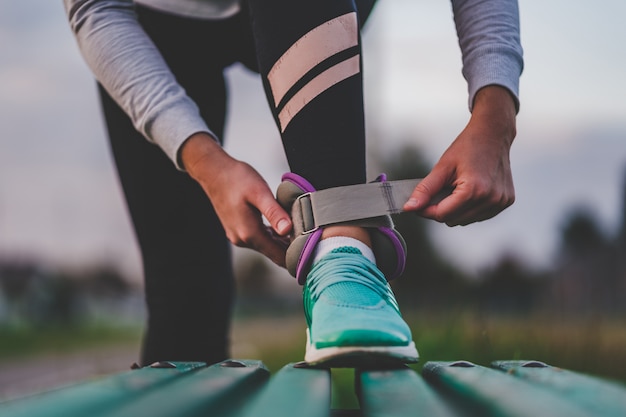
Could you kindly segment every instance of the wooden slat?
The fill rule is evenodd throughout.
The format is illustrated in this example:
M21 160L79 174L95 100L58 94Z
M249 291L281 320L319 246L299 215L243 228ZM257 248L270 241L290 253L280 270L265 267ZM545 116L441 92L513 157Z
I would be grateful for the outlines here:
M595 416L610 416L621 417L626 416L626 386L598 378L550 366L544 363L536 361L498 361L491 364L494 368L504 371L509 374L528 381L547 390L551 390L564 399L585 409Z
M165 387L185 375L204 367L205 363L185 363L169 362L162 363L162 367L147 367L61 389L6 402L0 404L0 417L36 417L40 416L51 417L87 416L93 416L104 414L149 392Z
M293 364L288 364L279 371L276 375L271 378L269 383L250 406L245 409L242 415L246 417L324 417L329 415L331 399L331 382L329 369L321 369L298 367Z
M418 374L408 367L390 370L362 370L356 373L357 393L360 402L363 417L404 417L417 416L450 417L454 416L449 406L445 404L443 400Z
M467 408L475 415L488 416L529 417L590 417L589 413L583 410L575 404L549 391L518 378L513 377L502 372L463 361L455 362L429 362L424 365L423 373L426 380L445 390L454 396L465 402Z
M200 370L177 380L170 384L163 390L154 390L121 407L106 414L106 417L189 417L212 416L227 417L233 412L242 407L245 403L269 378L269 372L260 361L226 361Z

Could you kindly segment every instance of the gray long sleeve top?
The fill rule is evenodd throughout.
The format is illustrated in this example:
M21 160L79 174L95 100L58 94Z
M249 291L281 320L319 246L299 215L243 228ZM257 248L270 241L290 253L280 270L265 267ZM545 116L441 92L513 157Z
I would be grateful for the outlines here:
M201 117L197 106L178 83L154 45L138 23L132 0L64 0L66 12L83 57L97 79L129 116L137 130L160 147L181 170L178 153L184 141L194 133L205 132L214 135ZM452 0L452 7L463 60L463 75L468 83L470 112L476 92L487 85L499 85L508 89L517 100L519 93L519 80L523 67L523 54L520 40L518 0ZM215 19L223 18L238 12L237 0L135 0L145 5L175 14Z

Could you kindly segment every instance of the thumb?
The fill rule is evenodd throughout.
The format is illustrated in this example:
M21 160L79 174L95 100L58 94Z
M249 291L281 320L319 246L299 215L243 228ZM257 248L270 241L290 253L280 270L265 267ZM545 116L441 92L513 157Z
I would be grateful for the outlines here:
M430 205L438 194L445 188L447 176L438 170L434 169L421 181L420 181L413 191L408 201L404 204L403 209L405 211L418 211Z
M280 236L285 236L292 230L292 223L289 215L275 199L271 193L268 195L261 198L257 207L262 214L268 221L273 230Z

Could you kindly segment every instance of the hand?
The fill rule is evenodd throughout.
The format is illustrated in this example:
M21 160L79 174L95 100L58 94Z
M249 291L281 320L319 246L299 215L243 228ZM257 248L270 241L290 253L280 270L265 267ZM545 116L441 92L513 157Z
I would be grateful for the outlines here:
M280 266L285 266L285 257L287 245L286 235L293 229L290 217L278 203L266 182L250 165L230 157L208 134L198 133L190 137L183 145L181 152L181 160L189 175L200 184L212 203L230 241L237 246L251 248L263 254ZM262 216L267 219L271 227L264 226Z
M515 122L516 111L514 101L507 89L496 86L489 86L480 90L476 96L472 117L466 127L446 151L430 173L418 185L405 205L404 210L415 211L421 216L445 223L450 226L464 225L492 218L514 202L515 195L509 157L509 151L516 133ZM451 193L438 202L433 198L446 189L451 189Z

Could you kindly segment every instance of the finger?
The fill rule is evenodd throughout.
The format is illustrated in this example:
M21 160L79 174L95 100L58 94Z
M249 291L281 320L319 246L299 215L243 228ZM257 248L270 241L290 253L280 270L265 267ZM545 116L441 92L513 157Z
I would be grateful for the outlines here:
M292 223L289 215L275 199L273 195L268 189L268 191L256 196L256 201L250 201L251 204L254 205L267 220L273 229L278 235L283 236L287 235L292 230Z
M282 236L275 232L273 228L269 226L265 226L266 228L267 233L282 247L286 250L290 244L291 240L290 240L289 236Z
M443 223L454 221L454 218L459 216L470 207L470 205L465 197L458 190L454 190L450 195L439 202L428 206L419 211L419 215L422 217L434 220Z
M495 201L490 198L473 199L468 197L467 193L460 190L454 193L448 198L444 199L440 204L430 206L419 212L422 217L429 218L446 224L450 226L465 225L475 222L480 222L492 218L511 205L511 200L505 200Z
M450 215L443 219L443 222L450 227L457 226L465 226L477 222L483 221L495 216L501 210L495 210L492 206L486 205L471 207Z
M264 227L256 236L253 242L251 242L251 247L265 256L280 267L285 267L287 246L282 238L277 238Z
M403 211L418 211L423 209L433 202L437 195L446 187L448 178L446 174L441 170L439 170L435 167L431 173L425 177L422 181L420 181L403 207Z
M275 237L279 235L273 229L263 224L261 214L258 209L250 204L247 204L245 210L238 216L238 220L233 223L234 227L226 229L228 239L236 246L252 249L264 255L278 265L285 266L286 245L282 237Z
M485 204L486 200L481 197L478 197L472 192L472 188L467 186L465 183L460 183L454 188L450 194L442 199L438 202L427 207L420 211L421 216L435 220L439 222L446 223L458 224L458 220L466 216L470 212L474 211L476 207L481 207Z
M503 199L496 203L492 200L483 202L482 204L473 206L469 209L464 211L457 216L446 222L449 225L467 225L471 223L484 221L493 218L510 206L514 202L510 199Z

